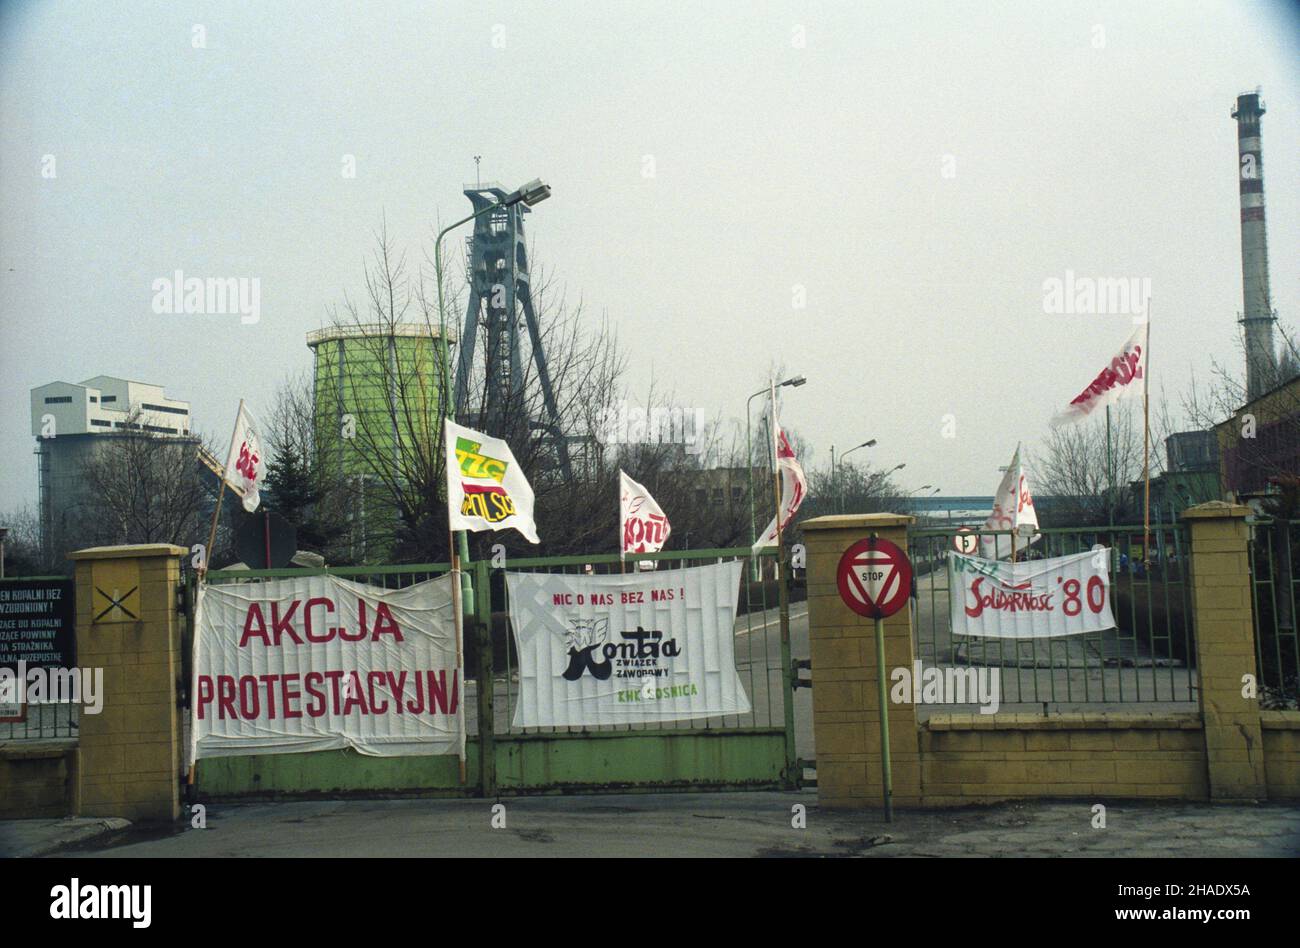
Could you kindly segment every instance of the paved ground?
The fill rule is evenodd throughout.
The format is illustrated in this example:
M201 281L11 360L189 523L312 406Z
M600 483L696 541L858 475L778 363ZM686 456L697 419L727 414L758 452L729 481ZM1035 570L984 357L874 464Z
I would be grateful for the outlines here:
M114 857L372 856L681 856L685 857L988 856L1300 856L1300 807L1185 804L1115 804L1107 807L1106 829L1093 829L1092 801L1012 804L941 811L900 812L890 825L877 815L818 810L814 792L553 797L505 800L504 827L494 828L492 802L455 800L328 801L208 807L206 829L133 827L60 849L57 854ZM0 855L17 855L13 822L0 824ZM792 826L794 806L806 807L806 829ZM68 821L22 821L55 826ZM27 840L37 835L30 827L23 831Z
M57 819L0 820L0 858L26 857L40 855L78 844L112 838L116 834L131 827L130 822L124 819L65 818Z

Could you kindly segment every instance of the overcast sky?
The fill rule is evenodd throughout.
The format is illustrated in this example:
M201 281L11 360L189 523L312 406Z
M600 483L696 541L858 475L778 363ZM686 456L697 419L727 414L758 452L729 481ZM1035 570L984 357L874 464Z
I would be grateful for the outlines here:
M469 211L461 190L481 153L483 177L514 185L540 175L555 191L528 219L536 258L592 310L607 313L631 356L634 388L655 377L706 413L739 417L774 360L810 379L786 399L783 418L814 446L813 467L828 463L828 450L875 437L878 464L907 463L904 484L991 495L1017 441L1041 442L1049 419L1130 335L1130 316L1045 313L1044 280L1077 276L1151 280L1153 382L1177 395L1217 354L1235 366L1241 290L1235 124L1228 114L1238 92L1264 87L1263 147L1274 304L1286 325L1300 323L1300 38L1294 5L1264 2L859 2L313 3L3 3L0 25L0 511L36 500L36 469L28 414L31 387L107 374L154 382L193 406L196 428L225 439L239 399L266 406L285 376L311 368L304 337L346 290L356 293L380 218L415 261L431 246L431 224ZM243 326L237 316L156 315L151 283L180 269L187 275L260 279L261 321Z

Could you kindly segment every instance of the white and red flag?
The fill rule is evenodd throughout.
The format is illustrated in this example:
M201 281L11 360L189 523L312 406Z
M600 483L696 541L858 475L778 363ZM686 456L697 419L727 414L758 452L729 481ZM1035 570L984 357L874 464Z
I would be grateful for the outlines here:
M260 489L265 479L265 452L259 426L241 400L224 474L225 482L242 494L242 503L245 510L251 513L256 510L260 502Z
M1092 382L1070 402L1068 406L1053 417L1051 424L1055 427L1086 419L1095 411L1128 396L1145 394L1147 380L1149 320L1144 318L1121 349L1096 376Z
M781 491L780 510L753 546L754 551L778 544L778 516L780 521L780 531L784 531L793 520L807 492L807 481L803 470L796 457L785 433L776 418L775 405L773 400L772 423L776 452L776 465L781 478Z
M1016 533L1035 532L1039 525L1028 481L1020 459L1020 446L1018 445L994 497L992 511L984 526L985 531L1012 531ZM985 557L996 559L1009 555L1012 545L1008 537L982 536L981 541L982 553Z
M671 528L668 518L646 488L631 478L620 468L620 523L621 551L623 555L638 553L655 553L662 549L670 534Z

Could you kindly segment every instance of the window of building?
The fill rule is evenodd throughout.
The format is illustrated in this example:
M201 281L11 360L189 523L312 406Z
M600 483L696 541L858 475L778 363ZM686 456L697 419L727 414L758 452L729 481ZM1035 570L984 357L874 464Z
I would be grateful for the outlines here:
M712 500L714 505L721 505L724 501L724 492L722 488L714 488L712 494Z
M144 425L143 429L150 432L174 434L177 434L177 429L152 425Z
M188 415L188 410L184 408L156 405L142 402L141 409L167 413L184 415Z
M89 423L93 426L102 427L110 427L111 425L110 421L96 419L92 419Z
M101 404L111 403L117 401L117 396L102 396L101 400Z
M94 403L98 403L99 399L98 396L93 396L92 394L89 398L90 402Z
M57 396L55 397L47 397L43 400L45 404L69 404L73 401L71 396Z
M742 499L742 488L734 485L731 489L731 500L733 504L739 504Z
M698 488L695 492L695 499L697 504L702 505L706 503L707 499L707 491L703 488Z

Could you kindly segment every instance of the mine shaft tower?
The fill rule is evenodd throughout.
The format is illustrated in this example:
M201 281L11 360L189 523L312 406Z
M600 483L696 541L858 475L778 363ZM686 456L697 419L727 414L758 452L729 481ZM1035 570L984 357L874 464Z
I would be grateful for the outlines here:
M523 217L530 209L522 202L506 205L507 192L497 184L489 182L463 190L476 212L500 205L476 219L472 236L467 239L469 297L458 357L455 384L455 402L464 421L494 436L503 433L508 412L523 410L526 404L520 324L527 328L531 355L542 391L544 418L528 420L530 429L541 429L552 446L556 464L563 479L571 478L568 440L559 425L559 412L546 359L530 287L530 277ZM485 401L471 411L464 411L476 346L483 345L485 376ZM480 328L485 329L486 338L480 340Z

